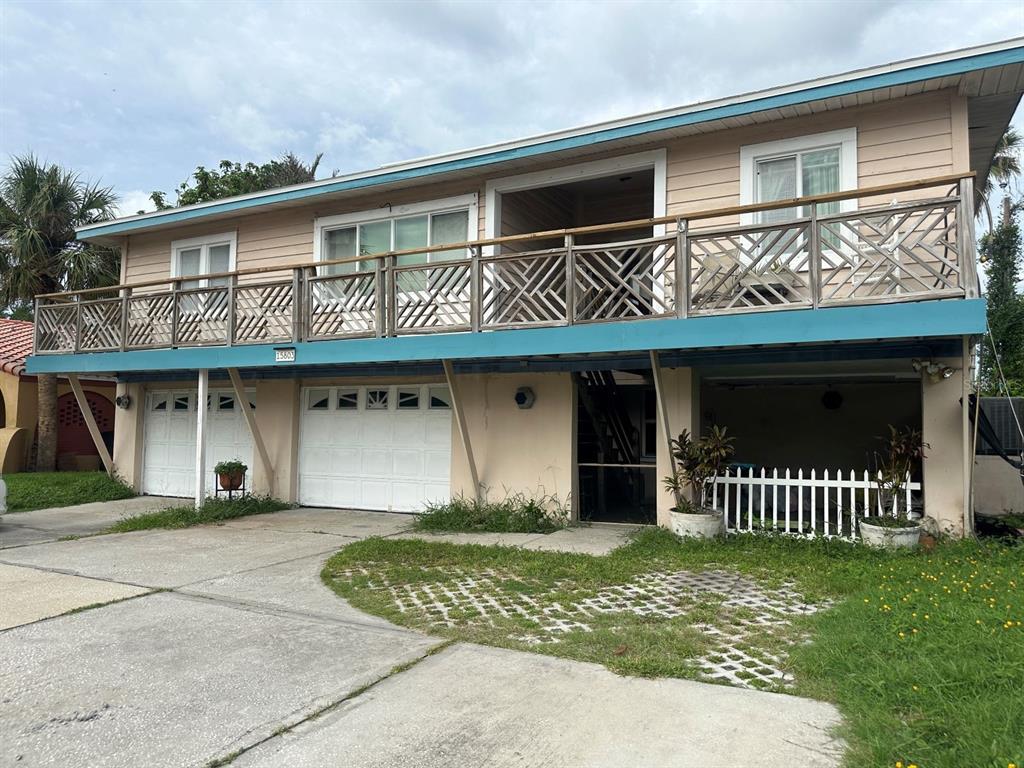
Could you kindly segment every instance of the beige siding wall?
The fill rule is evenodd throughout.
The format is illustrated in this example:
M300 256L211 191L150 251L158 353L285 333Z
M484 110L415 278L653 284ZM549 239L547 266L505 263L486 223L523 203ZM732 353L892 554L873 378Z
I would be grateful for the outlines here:
M863 187L911 181L927 177L968 170L966 123L958 120L955 132L954 125L962 99L951 92L937 92L859 108L824 113L701 135L669 146L667 177L668 214L678 215L740 204L740 163L739 150L741 146L855 127L857 131L857 158L858 186Z
M902 100L714 132L585 158L589 160L664 146L668 148L667 181L667 209L670 216L740 204L740 146L851 127L857 128L859 186L869 186L905 181L968 169L966 107L963 99L950 90L909 97ZM316 203L306 206L129 237L124 279L131 283L168 278L170 271L170 245L173 240L235 230L238 234L237 268L283 266L312 260L313 220L319 217L473 193L478 195L479 233L483 237L485 214L484 186L486 179L504 175L493 171L473 179L387 193L371 192L343 203ZM506 222L508 232L523 230L524 222ZM544 170L564 163L539 163L529 170ZM621 220L630 219L634 211L624 211ZM600 218L607 220L607 211L600 211Z

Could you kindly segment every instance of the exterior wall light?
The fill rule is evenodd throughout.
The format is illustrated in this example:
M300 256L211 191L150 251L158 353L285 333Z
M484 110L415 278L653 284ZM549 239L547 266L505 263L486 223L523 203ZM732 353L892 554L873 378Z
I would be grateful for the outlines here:
M926 374L932 383L937 383L953 376L957 370L948 366L943 366L931 360L922 360L914 358L911 362L912 367L915 372Z
M131 403L131 399L129 395L125 394L119 395L115 398L115 405L119 408L126 410L130 409Z
M535 401L535 394L532 388L527 386L528 387L519 387L516 391L514 398L517 407L521 409L531 409Z

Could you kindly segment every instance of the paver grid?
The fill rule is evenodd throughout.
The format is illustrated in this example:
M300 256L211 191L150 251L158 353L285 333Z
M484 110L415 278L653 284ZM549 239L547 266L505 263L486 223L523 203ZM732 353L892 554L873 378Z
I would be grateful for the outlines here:
M704 680L723 682L745 688L782 689L792 686L792 678L786 671L787 649L804 639L790 627L793 617L812 614L829 607L829 602L809 603L787 583L770 590L737 573L720 570L645 573L624 584L614 585L589 595L563 580L530 594L509 586L526 581L512 573L488 569L470 572L450 566L420 567L426 577L435 574L445 580L392 584L383 567L370 562L362 567L335 572L334 577L351 580L361 576L367 589L387 591L399 611L424 613L435 626L451 627L483 623L494 626L497 619L522 619L536 626L530 632L509 637L530 644L557 643L566 632L591 631L594 616L630 613L638 616L670 619L689 616L711 599L718 607L716 623L702 621L692 624L710 640L710 651L693 661ZM545 595L569 595L564 602L546 600ZM539 581L525 586L540 587Z

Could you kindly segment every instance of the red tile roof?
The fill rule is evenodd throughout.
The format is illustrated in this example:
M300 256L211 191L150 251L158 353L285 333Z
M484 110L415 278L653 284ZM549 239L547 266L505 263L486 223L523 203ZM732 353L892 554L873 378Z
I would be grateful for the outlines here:
M33 346L34 326L32 322L6 319L0 318L0 370L18 376L24 373L26 359L32 352Z

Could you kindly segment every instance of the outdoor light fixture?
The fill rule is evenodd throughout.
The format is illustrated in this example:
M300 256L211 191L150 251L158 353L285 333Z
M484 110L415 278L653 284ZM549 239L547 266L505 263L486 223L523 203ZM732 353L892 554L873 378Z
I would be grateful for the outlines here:
M516 391L514 399L518 408L523 409L531 409L535 401L535 393L531 387L519 387Z
M837 391L829 389L822 396L821 401L824 408L828 410L838 410L842 405L843 401L843 397L841 393Z
M915 372L927 374L931 383L937 383L942 380L952 377L957 370L948 366L944 366L930 360L922 360L914 358L911 362L912 367Z
M125 394L123 395L118 395L115 399L115 405L119 408L126 410L130 409L131 403L131 397Z

